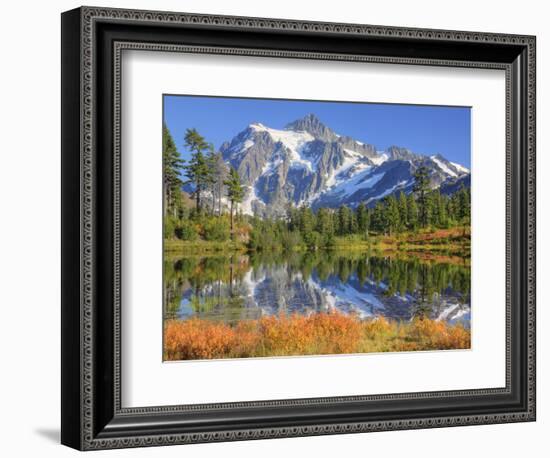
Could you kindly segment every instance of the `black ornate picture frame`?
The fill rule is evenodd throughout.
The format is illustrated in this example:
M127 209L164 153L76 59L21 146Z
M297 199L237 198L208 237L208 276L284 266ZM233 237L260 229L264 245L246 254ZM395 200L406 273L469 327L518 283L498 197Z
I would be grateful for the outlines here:
M62 14L62 444L84 450L409 429L529 421L535 419L535 37L515 35L237 17L82 7ZM125 49L247 56L256 56L455 67L500 69L506 72L506 380L505 388L283 400L128 408L121 406L121 267L120 130L121 52Z

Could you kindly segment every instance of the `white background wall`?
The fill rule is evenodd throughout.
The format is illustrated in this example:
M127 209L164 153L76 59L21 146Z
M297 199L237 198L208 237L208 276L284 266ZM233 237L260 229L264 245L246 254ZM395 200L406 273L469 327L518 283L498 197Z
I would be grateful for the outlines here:
M0 108L0 317L0 451L3 456L69 456L77 453L59 445L60 293L60 12L79 6L78 2L65 0L54 2L27 1L3 3L1 33ZM174 456L184 454L189 457L319 456L354 455L461 458L488 454L501 457L528 455L543 456L547 453L550 422L550 397L544 387L549 385L548 357L550 342L545 330L550 323L546 282L550 275L549 244L550 219L548 215L550 180L544 178L550 170L548 124L550 120L550 97L546 81L550 80L549 55L550 36L544 2L532 0L471 1L449 2L420 0L410 1L361 2L350 0L333 2L282 0L267 2L239 0L130 0L98 1L94 4L104 6L302 19L527 34L537 35L538 41L538 271L539 288L538 301L538 421L534 423L304 438L104 452L107 456Z

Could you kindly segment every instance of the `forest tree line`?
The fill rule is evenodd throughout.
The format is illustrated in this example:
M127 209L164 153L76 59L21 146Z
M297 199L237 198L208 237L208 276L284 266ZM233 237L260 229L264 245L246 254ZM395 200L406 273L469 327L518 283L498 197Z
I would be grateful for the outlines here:
M418 189L409 195L401 191L397 196L392 194L377 202L373 208L368 208L362 201L355 209L342 204L338 209L320 208L315 211L306 206L288 208L286 219L263 219L256 217L251 218L252 231L249 244L251 248L258 250L267 248L272 249L277 246L290 247L303 244L310 248L329 247L335 245L337 237L347 237L366 242L372 235L396 235L408 232L416 232L420 229L448 228L469 225L470 217L470 192L468 188L463 187L451 196L444 195L437 190L428 190L420 199ZM424 172L419 169L417 175Z
M223 241L234 236L236 207L244 198L244 190L238 172L232 167L228 167L220 152L216 152L212 144L207 142L194 128L187 129L184 138L184 143L191 155L187 162L182 159L175 142L167 126L163 124L163 188L164 200L165 238L178 238L184 240L195 240L201 237L210 241ZM193 188L194 208L185 201L185 195L182 191L182 185L191 184ZM224 210L224 201L229 201L229 222Z
M276 218L242 215L236 210L244 195L244 189L237 171L227 166L220 153L194 129L187 129L184 139L185 146L192 155L187 162L182 160L175 143L167 127L163 126L164 197L165 237L189 241L201 240L222 242L237 239L248 244L248 248L259 251L263 249L290 249L303 246L311 249L334 246L337 237L349 237L366 241L373 235L395 235L427 228L449 228L459 226L467 227L470 222L470 189L463 186L451 196L445 195L430 187L429 170L425 167L419 167L414 174L415 182L411 193L391 194L380 200L371 209L363 201L355 208L343 205L336 209L326 208L312 209L305 205L298 207L289 205L284 216ZM182 189L183 184L193 184L192 203ZM229 215L226 210L225 202L229 202Z

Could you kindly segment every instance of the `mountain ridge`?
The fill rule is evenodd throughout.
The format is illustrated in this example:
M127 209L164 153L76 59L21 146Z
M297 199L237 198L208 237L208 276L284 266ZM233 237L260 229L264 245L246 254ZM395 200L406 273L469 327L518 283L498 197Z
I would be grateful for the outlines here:
M361 142L351 137L340 135L323 123L313 114L309 114L288 124L282 129L275 129L258 122L252 123L219 148L223 159L237 170L246 189L245 197L241 206L244 214L283 215L289 204L295 206L308 205L314 208L327 207L335 208L343 204L354 208L361 202L372 207L378 200L401 191L411 193L414 182L414 173L421 165L429 169L430 186L434 189L442 187L450 192L453 188L453 184L459 181L469 186L469 170L462 165L449 161L440 153L430 156L415 153L407 148L394 145L379 152L374 145Z

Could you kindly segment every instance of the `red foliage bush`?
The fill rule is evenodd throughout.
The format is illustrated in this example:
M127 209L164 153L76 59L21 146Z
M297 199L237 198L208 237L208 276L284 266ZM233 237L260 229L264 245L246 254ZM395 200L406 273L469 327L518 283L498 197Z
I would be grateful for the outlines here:
M165 323L164 348L164 359L169 360L207 359L273 356L312 355L391 351L402 351L470 348L470 332L461 325L451 326L444 322L418 318L411 323L399 323L380 317L370 320L361 320L357 317L334 312L335 313L319 313L308 316L297 315L264 317L257 320L242 321L234 326L225 323L205 320L196 318L184 321L172 320Z

